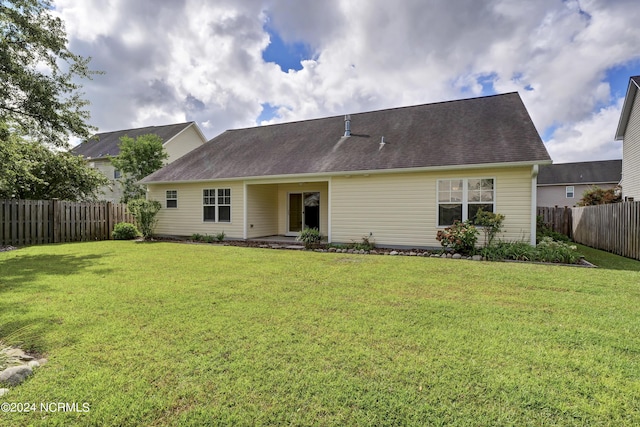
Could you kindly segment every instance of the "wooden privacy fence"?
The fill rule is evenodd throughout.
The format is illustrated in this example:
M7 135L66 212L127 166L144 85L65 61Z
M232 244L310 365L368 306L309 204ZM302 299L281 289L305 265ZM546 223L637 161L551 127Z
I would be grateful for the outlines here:
M614 253L623 256L640 260L640 202L625 202L621 203L572 208L573 222L573 240L584 245Z
M115 224L119 222L134 222L133 218L126 208L126 204L117 204L110 202L72 202L55 200L0 200L0 245L11 245L18 246L50 243L69 242L110 239Z
M572 238L572 208L566 207L559 207L537 207L537 215L542 217L543 222L549 226L554 231L565 235Z

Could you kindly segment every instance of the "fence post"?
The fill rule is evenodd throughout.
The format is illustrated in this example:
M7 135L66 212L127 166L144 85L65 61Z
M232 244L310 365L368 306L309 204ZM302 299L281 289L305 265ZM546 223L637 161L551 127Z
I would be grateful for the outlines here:
M56 198L51 200L51 221L52 219L51 225L52 235L51 241L54 243L60 243L60 232L61 226L60 222L61 214L60 210L61 208L60 204L60 200Z
M113 221L114 221L113 203L110 201L108 201L106 206L107 224L106 236L106 240L110 240L111 239L111 235L114 225Z

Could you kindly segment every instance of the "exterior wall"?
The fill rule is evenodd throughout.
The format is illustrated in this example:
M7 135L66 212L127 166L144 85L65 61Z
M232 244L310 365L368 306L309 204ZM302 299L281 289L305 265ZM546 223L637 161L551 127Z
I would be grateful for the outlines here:
M244 224L243 226L244 206L243 182L237 181L211 183L148 185L148 199L160 201L162 208L158 215L158 221L155 232L160 235L189 236L195 233L213 235L224 232L228 238L237 239L243 239ZM203 190L212 188L231 188L231 223L204 222L203 217ZM166 208L166 190L177 190L178 194L177 208Z
M563 207L567 206L571 207L575 206L581 199L584 192L592 188L592 185L580 184L573 184L574 188L574 198L566 198L566 188L568 185L565 184L561 185L553 185L537 186L537 206L542 207L552 207L556 206ZM614 188L618 183L602 183L594 185L604 189Z
M108 159L99 159L97 160L89 160L88 163L101 172L110 180L110 187L102 187L100 190L103 194L98 197L101 200L115 202L119 202L122 195L122 188L118 180L114 179L115 168Z
M622 179L622 197L632 197L636 200L640 200L640 94L636 94L623 141Z
M247 185L247 237L252 238L274 235L278 234L279 221L278 184L271 184L267 185Z
M166 163L170 163L181 157L199 146L203 145L204 141L203 141L193 125L192 125L178 135L174 138L167 142L164 146L169 156Z
M398 174L385 174L365 176L333 177L331 182L332 232L332 241L342 243L357 242L371 234L376 244L421 247L440 247L440 243L436 240L437 229L437 179L464 178L495 178L496 213L505 214L504 231L499 237L504 240L513 241L519 240L530 241L532 218L531 198L532 186L532 167L521 167Z

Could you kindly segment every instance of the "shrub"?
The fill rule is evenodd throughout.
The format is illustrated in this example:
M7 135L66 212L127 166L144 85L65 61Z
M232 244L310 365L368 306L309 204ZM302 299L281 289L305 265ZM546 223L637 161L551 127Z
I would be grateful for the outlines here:
M225 239L226 235L224 231L221 232L215 235L215 239L219 242L221 242Z
M136 199L128 202L128 207L140 228L142 235L145 239L149 239L153 234L153 230L157 222L157 218L156 217L161 207L160 202L156 201L141 199Z
M204 235L202 240L206 243L213 243L215 241L215 237L211 235L205 234L207 235Z
M191 235L191 240L196 241L202 241L204 236L198 233L195 233Z
M576 246L570 245L563 242L557 242L546 236L537 246L533 246L526 242L521 241L517 242L501 242L481 250L482 254L487 260L494 261L507 260L530 261L575 264L582 258L581 254L577 252Z
M546 223L544 221L542 216L538 214L537 218L537 222L536 241L538 243L542 241L544 237L549 237L556 241L569 242L570 238L563 234L555 231Z
M130 240L134 239L140 235L140 233L136 226L133 224L125 222L120 222L115 225L112 233L112 237L116 240Z
M366 252L373 250L376 246L375 247L375 242L372 236L372 232L367 236L362 237L361 242L351 244L350 246L354 249L359 251L361 250L368 251Z
M622 201L620 189L619 187L616 187L605 190L596 186L592 186L592 187L584 192L581 199L577 204L579 206L588 206L604 204L617 203Z
M322 235L317 228L306 228L296 237L296 241L300 241L304 243L305 248L309 249L313 248L319 244L322 240L323 236Z
M577 247L563 242L559 242L555 241L549 237L545 237L536 247L537 251L538 260L546 262L556 262L570 264L575 264L580 260L581 254L577 252Z
M496 235L502 231L502 224L505 218L505 215L486 211L479 209L473 222L477 226L481 227L484 234L484 246L486 247L491 246Z
M476 227L468 221L455 221L453 225L437 232L436 238L441 244L445 248L451 249L456 252L467 254L474 252L478 235L478 231Z

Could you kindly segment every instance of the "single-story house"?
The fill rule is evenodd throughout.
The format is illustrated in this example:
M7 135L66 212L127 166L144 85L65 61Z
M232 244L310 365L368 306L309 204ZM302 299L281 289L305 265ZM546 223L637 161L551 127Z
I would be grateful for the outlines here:
M109 159L118 155L120 151L119 145L121 137L126 136L135 139L140 136L148 134L158 135L162 140L168 155L167 164L172 162L205 143L206 139L195 122L188 122L175 124L158 126L153 126L109 132L98 133L70 150L73 154L83 156L90 166L99 170L111 180L111 185L101 189L102 194L101 199L106 201L119 202L122 192L119 180L121 176L119 171L114 168Z
M250 239L276 235L295 235L306 227L316 227L332 243L358 242L369 236L378 246L439 247L436 232L458 220L472 219L479 208L506 215L502 239L535 241L537 166L552 163L549 155L518 93L507 94L413 106L227 131L140 181L148 186L148 198L161 201L162 207L158 215L157 234L178 236L225 233L229 239Z
M630 78L628 87L615 137L615 140L623 140L622 179L621 183L623 200L640 200L640 96L637 96L640 85L640 76L635 76Z
M576 206L585 191L595 186L606 190L617 186L620 182L621 176L622 160L607 160L603 161L580 162L545 165L540 167L537 184L537 204L541 207L565 206L569 207Z

